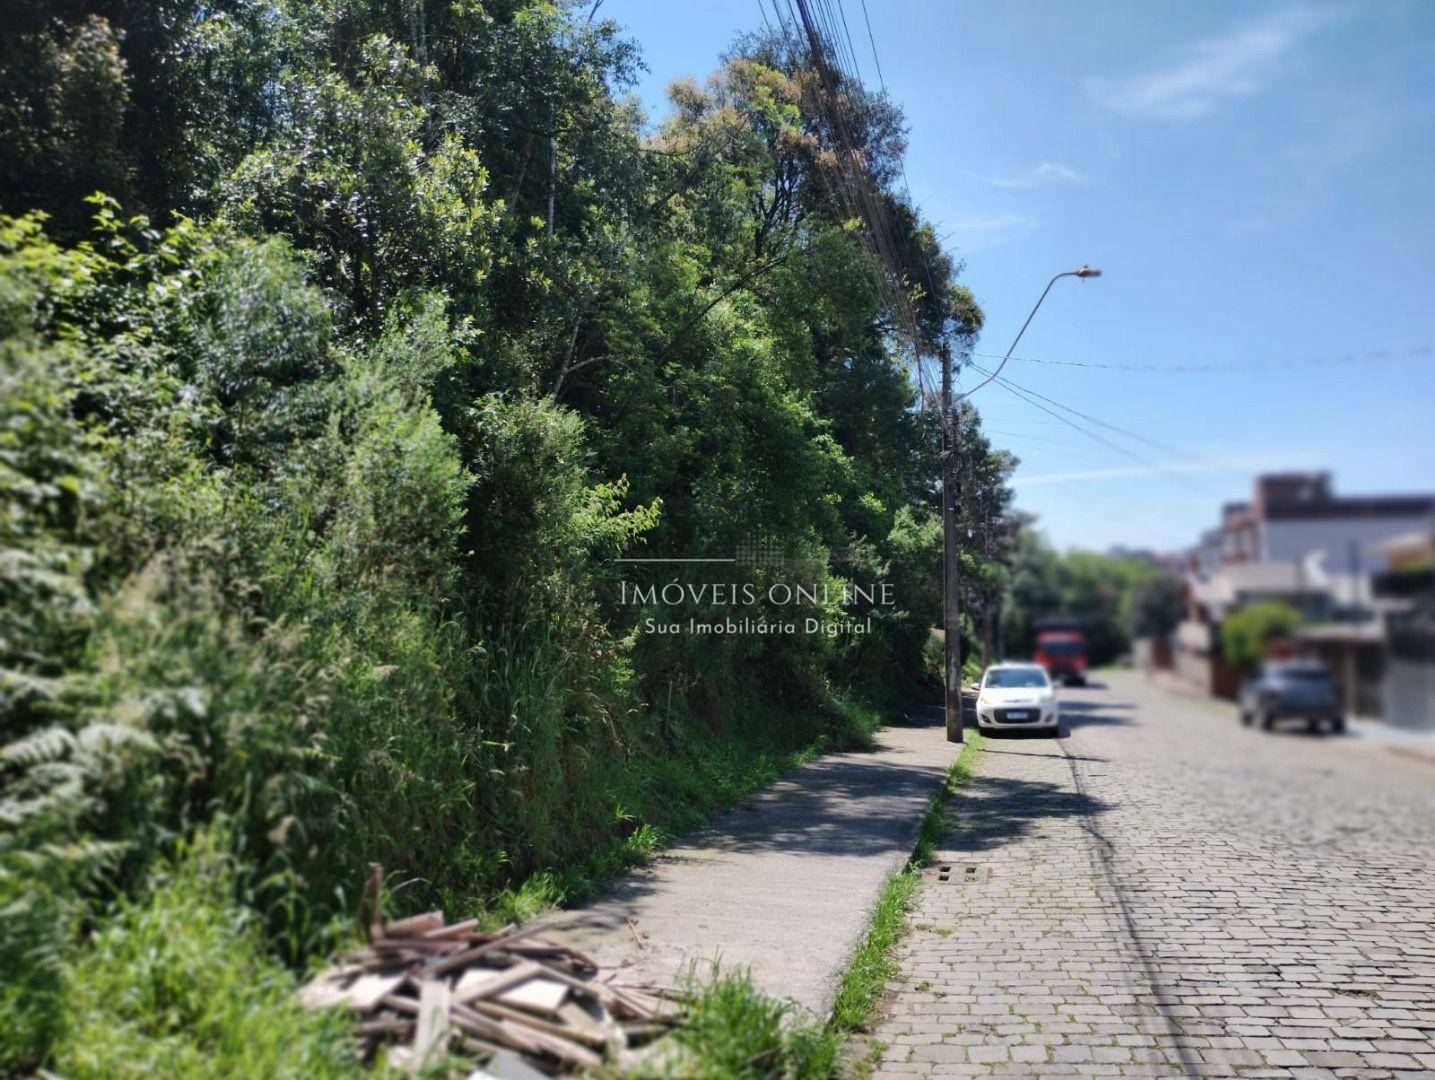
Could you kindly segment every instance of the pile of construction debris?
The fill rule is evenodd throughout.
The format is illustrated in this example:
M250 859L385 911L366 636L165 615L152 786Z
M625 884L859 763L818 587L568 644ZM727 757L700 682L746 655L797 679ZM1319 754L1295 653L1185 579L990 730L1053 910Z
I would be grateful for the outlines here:
M521 1078L580 1072L608 1063L621 1066L633 1060L634 1049L649 1043L670 1028L677 1009L668 991L619 984L578 951L513 926L488 934L477 929L476 919L447 925L442 912L437 911L370 928L371 944L357 953L346 954L301 990L301 1001L310 1008L344 1006L356 1014L356 1030L370 1059L383 1048L389 1065L413 1071L440 1060L451 1049L468 1053L480 1061L478 1075Z

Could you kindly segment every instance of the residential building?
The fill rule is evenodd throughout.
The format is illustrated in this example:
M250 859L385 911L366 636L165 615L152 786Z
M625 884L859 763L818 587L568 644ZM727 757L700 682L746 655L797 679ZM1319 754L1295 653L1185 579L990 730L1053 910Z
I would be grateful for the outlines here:
M1378 545L1400 535L1435 530L1435 494L1343 496L1333 494L1330 472L1267 474L1256 478L1252 502L1231 504L1224 508L1221 528L1227 562L1303 562L1319 552L1330 570L1364 576L1385 569L1385 558Z
M1259 600L1280 600L1301 611L1308 624L1297 633L1296 646L1325 660L1340 683L1350 712L1378 715L1388 680L1383 680L1389 610L1409 605L1375 594L1371 576L1386 569L1389 545L1402 538L1417 549L1435 535L1435 494L1356 496L1335 495L1329 472L1264 474L1255 479L1251 500L1224 504L1218 526L1204 533L1192 551L1187 585L1189 612L1176 637L1175 669L1190 681L1219 696L1234 696L1239 675L1223 664L1219 642L1219 624L1231 612Z
M1435 732L1435 530L1424 533L1405 534L1382 545L1388 562L1388 570L1374 579L1375 597L1391 601L1384 617L1388 645L1383 688L1386 721L1392 726L1425 732Z

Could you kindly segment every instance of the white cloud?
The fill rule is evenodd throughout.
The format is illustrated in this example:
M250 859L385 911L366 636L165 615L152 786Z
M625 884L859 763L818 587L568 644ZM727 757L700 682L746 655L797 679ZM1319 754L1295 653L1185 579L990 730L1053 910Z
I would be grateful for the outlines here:
M1012 487L1027 487L1080 481L1156 475L1167 473L1215 473L1261 471L1291 467L1295 459L1292 455L1262 455L1206 459L1189 462L1161 463L1080 470L1024 476L1018 475L1010 482Z
M1206 115L1223 102L1258 93L1276 73L1280 62L1307 38L1345 16L1344 10L1327 7L1291 7L1238 26L1229 34L1196 42L1187 49L1184 57L1173 65L1122 78L1089 77L1083 84L1088 95L1104 106L1131 115L1160 120L1190 120Z
M959 250L966 252L994 247L1031 232L1037 225L1036 219L1025 215L1009 213L996 213L959 216L945 219L948 232Z
M1051 162L1042 162L1030 168L1015 170L999 175L968 174L986 184L1002 188L1019 189L1029 189L1046 186L1063 185L1085 185L1093 182L1089 176L1067 165Z

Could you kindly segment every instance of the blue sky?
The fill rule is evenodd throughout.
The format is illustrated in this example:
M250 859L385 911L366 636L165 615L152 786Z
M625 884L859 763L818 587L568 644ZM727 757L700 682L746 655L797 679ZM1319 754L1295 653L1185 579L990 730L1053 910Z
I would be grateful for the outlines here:
M1226 367L1218 372L1128 371L1013 360L1004 374L1029 389L1160 444L1161 448L1076 420L1130 450L1119 454L992 384L976 397L993 441L1018 453L1017 498L1058 546L1183 548L1214 520L1220 502L1247 496L1256 471L1329 467L1344 493L1435 490L1435 52L1435 5L1421 0L1315 3L1006 2L999 4L866 0L886 85L911 124L907 170L914 197L967 266L963 276L987 312L980 352L1002 354L1050 275L1086 262L1103 269L1101 280L1059 282L1016 351L1019 357L1090 364ZM651 68L638 90L655 118L664 110L663 88L677 75L707 75L734 34L763 26L759 1L606 0L600 13L629 27ZM878 84L858 0L844 1L866 83Z

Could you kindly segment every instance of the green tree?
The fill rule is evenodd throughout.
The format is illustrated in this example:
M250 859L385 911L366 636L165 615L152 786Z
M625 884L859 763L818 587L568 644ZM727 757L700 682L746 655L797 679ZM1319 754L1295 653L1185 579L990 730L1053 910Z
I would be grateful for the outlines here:
M1181 580L1174 575L1161 573L1137 584L1130 596L1131 633L1137 637L1166 637L1174 632L1185 611L1185 593Z
M1015 655L1029 655L1034 645L1036 621L1044 617L1062 617L1080 620L1087 639L1088 654L1093 664L1112 663L1129 649L1132 638L1167 626L1166 633L1179 621L1182 597L1178 581L1140 556L1118 553L1104 554L1082 551L1057 553L1027 523L1016 539L1009 590L1006 646Z

